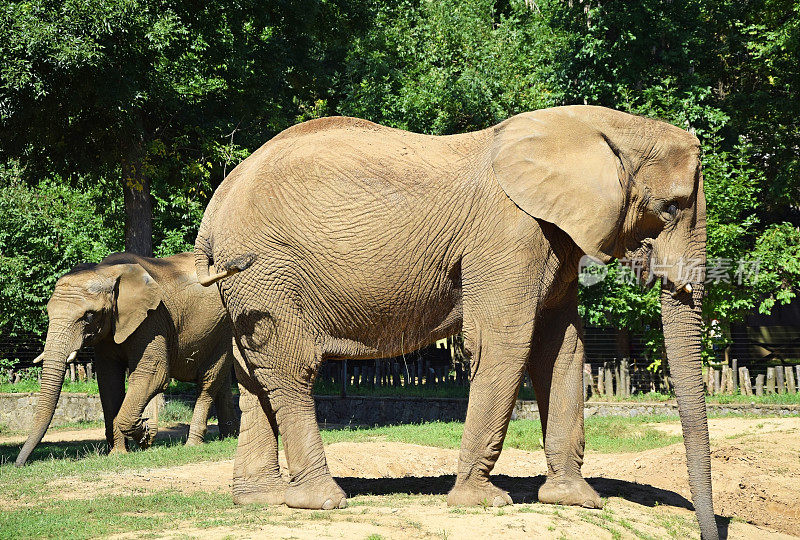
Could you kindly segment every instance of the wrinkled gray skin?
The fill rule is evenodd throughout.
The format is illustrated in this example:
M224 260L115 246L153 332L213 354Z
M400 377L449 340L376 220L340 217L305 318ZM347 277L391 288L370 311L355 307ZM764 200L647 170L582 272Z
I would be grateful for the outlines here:
M683 425L691 490L704 539L717 537L712 504L708 432L701 374L701 306L705 261L705 206L697 138L671 125L599 107L571 106L524 113L483 131L443 137L414 134L351 118L328 118L302 123L279 134L238 166L219 187L207 208L195 246L199 279L209 282L243 267L242 258L255 256L251 267L219 283L239 344L243 418L234 472L234 501L284 502L292 507L329 509L346 505L345 495L329 474L315 417L311 388L319 365L327 359L393 357L462 330L472 358L473 374L456 482L447 499L450 505L509 504L512 499L490 482L489 475L499 455L524 371L532 376L541 413L548 475L538 494L541 501L600 508L601 500L580 474L584 451L582 387L583 337L577 309L577 271L584 252L605 261L631 255L668 264L650 269L662 277L662 311L667 352ZM283 436L290 476L288 486L281 480L277 464L277 432ZM680 258L698 261L701 270L690 277L680 275Z
M192 418L187 445L203 443L210 406L216 403L221 435L234 435L238 430L230 386L232 363L230 320L221 302L218 290L198 284L193 254L185 253L162 259L147 258L127 253L115 253L96 264L82 264L59 279L48 305L49 324L43 358L42 386L31 432L16 461L17 466L23 465L48 428L60 395L68 356L85 345L95 347L95 367L106 426L106 436L111 453L126 452L126 436L148 447L157 431L157 425L148 425L142 414L149 401L166 387L170 378L199 384L199 391ZM130 371L127 393L125 387L125 369Z

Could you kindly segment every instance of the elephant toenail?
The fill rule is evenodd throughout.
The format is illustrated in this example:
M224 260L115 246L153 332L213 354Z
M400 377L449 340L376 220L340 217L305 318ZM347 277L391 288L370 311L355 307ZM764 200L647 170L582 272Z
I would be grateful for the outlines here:
M493 506L495 507L499 507L504 506L508 503L507 502L503 497L498 495L493 500Z
M322 506L323 511L324 510L330 510L334 508L334 504L332 500L331 499L327 499Z
M338 506L339 509L343 509L347 507L347 500L346 498L342 498Z

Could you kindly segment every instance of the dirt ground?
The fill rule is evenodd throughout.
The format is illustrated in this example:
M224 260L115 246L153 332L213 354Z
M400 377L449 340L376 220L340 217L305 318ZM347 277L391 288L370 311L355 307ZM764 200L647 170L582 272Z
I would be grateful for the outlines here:
M377 534L384 538L571 538L696 537L693 520L682 444L636 453L612 454L587 454L583 470L586 478L608 502L603 512L533 503L546 469L544 453L505 449L494 471L496 484L510 491L516 505L502 509L451 509L445 505L445 495L453 483L459 451L392 442L333 443L326 448L330 469L349 496L349 508L325 513L277 507L265 509L265 523L232 530L228 527L193 529L190 524L180 524L180 537L221 538L231 535L237 538L365 538ZM723 531L730 538L786 538L800 535L800 418L749 419L727 418L710 420L715 508ZM100 484L83 485L77 477L56 480L62 498L98 497L104 494L138 494L168 489L190 492L229 491L231 483L232 460L128 472L106 476ZM48 432L48 440L103 439L102 430ZM680 433L680 424L653 424L670 433Z

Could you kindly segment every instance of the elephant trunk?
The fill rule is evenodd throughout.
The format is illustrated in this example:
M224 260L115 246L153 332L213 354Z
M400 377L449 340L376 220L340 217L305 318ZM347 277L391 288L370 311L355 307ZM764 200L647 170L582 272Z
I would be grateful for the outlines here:
M703 539L714 540L718 538L712 499L711 465L706 406L701 369L701 306L703 287L701 283L695 285L691 294L684 292L673 294L666 287L662 288L661 297L664 336L671 376L677 399L686 452L690 488Z
M66 327L55 326L51 323L48 332L43 356L43 367L40 392L33 423L33 427L16 460L15 465L19 467L23 466L36 446L40 443L53 417L60 395L65 375L68 356L80 348L79 333Z

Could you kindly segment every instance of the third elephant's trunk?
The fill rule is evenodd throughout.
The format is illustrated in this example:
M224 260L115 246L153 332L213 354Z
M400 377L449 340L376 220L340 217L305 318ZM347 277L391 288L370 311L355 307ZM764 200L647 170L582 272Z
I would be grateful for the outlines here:
M81 343L77 340L76 331L61 327L56 327L51 323L48 331L43 358L43 367L40 393L36 408L32 429L17 458L15 463L17 467L24 465L32 452L42 439L52 420L60 395L65 375L68 354L78 349Z
M666 288L662 288L661 297L664 335L671 376L677 399L685 444L690 488L703 539L710 540L718 538L712 499L711 466L706 407L701 369L701 336L702 322L700 310L703 292L702 284L696 284L691 295L684 292L674 295Z

